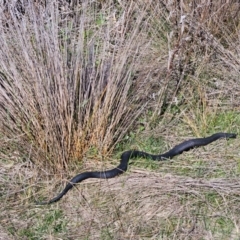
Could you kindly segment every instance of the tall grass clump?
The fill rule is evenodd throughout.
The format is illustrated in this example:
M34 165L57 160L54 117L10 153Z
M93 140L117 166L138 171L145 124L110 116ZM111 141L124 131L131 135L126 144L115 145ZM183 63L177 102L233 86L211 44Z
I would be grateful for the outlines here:
M48 164L55 169L65 168L70 160L79 159L91 147L96 149L102 154L106 154L124 135L143 108L144 104L137 104L135 89L131 88L134 75L139 65L139 59L147 44L142 33L146 27L148 19L146 12L148 4L128 1L121 5L110 1L106 3L98 3L91 1L84 1L80 4L65 5L59 1L51 1L45 5L29 1L23 2L20 9L12 1L8 1L1 10L0 49L0 129L2 153L6 155L9 149L9 141L11 141L11 150L25 155L39 164Z
M228 99L232 86L238 87L238 64L237 53L239 48L237 39L239 26L239 3L235 1L226 1L222 6L219 2L209 3L200 0L179 2L147 2L139 0L120 3L113 1L85 1L78 3L71 1L53 1L46 4L27 1L7 1L1 10L0 49L0 116L1 122L0 131L2 155L6 155L8 151L23 154L40 163L47 163L60 169L67 166L68 161L81 158L89 148L93 148L103 155L111 151L129 129L142 111L150 108L148 123L158 122L159 116L169 109L173 119L179 112L192 114L190 109L196 109L193 105L203 106L218 106L217 99ZM231 77L228 83L224 80L227 75Z

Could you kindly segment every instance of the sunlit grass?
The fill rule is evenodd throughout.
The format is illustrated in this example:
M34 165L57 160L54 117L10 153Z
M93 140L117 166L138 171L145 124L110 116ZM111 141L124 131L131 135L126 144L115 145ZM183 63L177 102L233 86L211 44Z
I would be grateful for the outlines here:
M149 1L84 1L79 4L75 1L53 1L46 3L27 1L6 1L0 11L0 165L0 211L0 235L17 239L206 239L239 239L239 177L240 171L238 138L227 141L222 139L206 146L183 153L170 161L156 162L146 159L132 159L128 171L117 178L107 180L89 179L76 186L59 203L41 207L35 205L35 200L48 199L55 196L75 174L86 171L111 169L117 166L121 153L126 150L133 149L159 154L167 151L176 145L191 138L208 136L216 132L239 132L240 121L238 112L239 98L239 3L235 1L218 2L184 1L178 3Z

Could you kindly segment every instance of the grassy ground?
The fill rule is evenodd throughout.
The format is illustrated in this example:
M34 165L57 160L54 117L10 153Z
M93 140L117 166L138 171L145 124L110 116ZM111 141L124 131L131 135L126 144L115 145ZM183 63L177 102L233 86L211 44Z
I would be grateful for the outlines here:
M231 132L239 134L239 40L239 1L208 3L199 0L176 3L171 1L157 2L135 1L85 1L79 5L75 2L53 1L47 4L9 1L1 7L0 51L0 239L229 239L238 240L240 235L239 211L240 171L238 138L227 141L222 139L202 148L194 149L165 162L153 162L147 159L133 159L127 172L116 178L107 180L89 179L76 186L58 203L47 206L36 206L35 201L49 199L62 190L68 180L79 172L110 169L116 166L123 150L137 149L153 153L162 153L187 139L207 136L217 132Z
M4 227L3 233L8 233L10 239L156 239L239 239L239 177L240 173L239 162L239 140L235 139L227 141L222 139L207 146L184 153L170 161L158 163L143 159L132 160L128 172L116 178L107 180L86 180L67 194L60 202L49 206L34 206L34 200L54 197L64 186L66 181L62 181L56 174L55 177L49 176L49 180L41 180L35 167L26 162L12 166L10 162L2 163L2 175L1 184L3 191L1 210L1 222ZM167 136L159 139L137 137L125 149L132 147L153 152L161 152L191 136L182 136L173 134L171 138ZM114 154L113 158L101 160L97 157L90 156L83 161L82 166L75 166L73 170L68 172L69 177L81 171L114 168L119 161ZM238 125L240 120L237 116L230 131L237 132L233 125Z

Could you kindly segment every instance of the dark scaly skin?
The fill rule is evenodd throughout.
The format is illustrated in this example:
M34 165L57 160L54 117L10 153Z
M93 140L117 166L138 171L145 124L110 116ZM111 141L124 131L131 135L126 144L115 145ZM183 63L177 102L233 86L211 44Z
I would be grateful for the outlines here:
M170 159L177 155L196 147L208 145L208 144L221 138L225 138L227 139L232 138L236 138L237 135L233 133L217 133L205 138L201 138L191 139L179 144L167 152L159 155L153 155L145 152L134 150L125 151L121 156L120 164L115 168L110 170L99 172L101 171L85 172L81 173L72 178L60 194L54 198L48 201L44 202L37 202L36 205L41 205L50 204L58 201L77 183L89 178L98 178L103 179L112 178L123 173L127 170L128 166L129 159L132 159L137 157L148 158L153 159L151 160L161 161L165 160Z

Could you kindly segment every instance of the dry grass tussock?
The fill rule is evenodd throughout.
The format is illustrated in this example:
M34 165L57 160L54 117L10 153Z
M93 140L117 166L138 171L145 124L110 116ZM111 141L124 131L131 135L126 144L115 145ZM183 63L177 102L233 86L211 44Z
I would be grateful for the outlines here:
M13 1L5 1L0 10L0 185L0 235L12 239L238 239L240 229L239 218L239 140L219 141L204 148L186 153L170 161L153 165L154 171L134 166L125 175L109 180L87 180L68 193L61 202L50 206L36 207L33 199L52 197L64 186L65 181L58 187L59 177L66 180L80 170L70 170L80 158L83 171L115 167L118 163L117 158L112 159L110 154L131 129L135 136L144 127L143 137L164 136L171 147L191 136L202 136L214 131L233 131L238 133L239 119L225 113L226 118L216 118L221 110L239 111L239 20L240 6L238 1L174 1L82 1L80 5L74 1ZM110 161L98 161L105 158Z
M136 93L134 89L129 92L132 85L133 75L136 70L147 43L141 36L145 28L143 21L147 22L145 10L147 6L143 5L141 14L137 14L139 8L138 4L129 3L124 7L129 10L116 14L117 9L112 9L111 4L101 8L98 4L87 1L71 12L71 8L65 11L57 1L53 1L45 8L40 4L26 3L24 15L18 14L12 4L8 3L8 14L1 13L1 35L0 39L1 45L1 77L1 107L0 111L1 125L1 133L4 141L12 140L12 144L22 153L31 155L31 160L39 164L43 162L51 163L54 170L65 168L70 160L79 159L91 146L104 155L115 146L124 135L142 110L145 104L137 105L135 98ZM102 9L99 13L95 8Z

